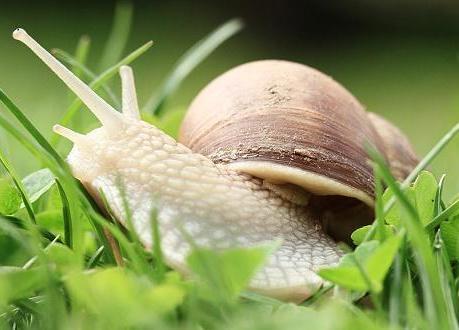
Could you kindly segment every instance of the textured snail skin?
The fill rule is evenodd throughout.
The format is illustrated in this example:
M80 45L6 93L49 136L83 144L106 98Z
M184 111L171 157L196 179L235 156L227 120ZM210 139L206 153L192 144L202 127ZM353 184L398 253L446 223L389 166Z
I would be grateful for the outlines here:
M183 234L192 238L196 245L219 250L234 247L249 247L275 240L281 240L280 247L251 281L250 289L278 298L293 301L304 300L321 286L322 280L314 273L322 266L336 264L341 254L335 242L325 234L317 220L304 208L283 199L274 192L263 187L262 180L230 170L223 166L212 163L207 157L194 153L146 122L124 118L124 128L116 134L106 132L103 127L86 135L91 144L74 146L68 157L68 161L76 177L97 197L102 189L113 214L123 223L126 218L119 187L121 182L125 191L135 228L143 243L149 248L152 243L150 220L152 210L156 208L161 237L162 248L168 264L172 267L186 273L185 259L190 251L190 246Z

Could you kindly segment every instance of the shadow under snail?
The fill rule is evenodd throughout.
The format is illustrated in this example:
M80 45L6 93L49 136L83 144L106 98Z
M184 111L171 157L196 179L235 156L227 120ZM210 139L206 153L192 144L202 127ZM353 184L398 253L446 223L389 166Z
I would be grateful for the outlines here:
M312 68L292 62L273 60L258 61L239 66L218 77L200 92L189 108L180 131L179 143L152 125L140 119L132 70L126 66L121 67L122 95L122 113L114 109L45 50L21 28L13 32L14 38L23 42L67 84L101 122L102 126L84 135L58 125L53 130L75 143L67 159L74 175L99 202L101 190L118 222L125 223L126 215L118 185L121 180L133 219L135 229L146 248L152 247L150 220L152 212L156 209L165 260L170 267L186 274L186 257L190 251L189 236L196 245L218 250L236 247L250 247L278 239L281 244L250 282L250 289L279 299L300 302L319 289L324 281L315 273L319 268L337 263L343 253L337 245L338 240L346 239L354 228L371 220L374 200L374 187L372 169L365 147L368 143L384 155L394 175L399 179L403 179L418 162L408 141L400 131L381 117L367 112L349 92L331 78Z

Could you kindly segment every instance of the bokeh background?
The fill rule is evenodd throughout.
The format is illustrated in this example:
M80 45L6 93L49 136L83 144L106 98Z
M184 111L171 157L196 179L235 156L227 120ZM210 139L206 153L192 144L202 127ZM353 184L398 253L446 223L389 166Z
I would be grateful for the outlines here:
M233 17L241 17L246 25L243 31L226 42L197 68L168 102L168 109L185 109L197 92L210 80L231 67L252 60L275 58L301 62L317 68L333 77L346 87L371 111L382 114L401 128L409 136L419 155L424 155L443 134L459 120L459 3L445 0L437 1L408 0L398 1L355 0L343 1L226 1L134 1L134 17L129 39L125 50L126 54L150 39L155 41L153 48L133 63L136 76L140 103L144 102L159 85L181 54L220 24ZM11 39L11 31L18 26L24 27L48 49L56 47L73 52L80 35L87 34L92 40L88 64L95 72L112 24L115 1L2 1L0 16L0 85L30 117L46 136L51 136L51 127L61 116L71 99L65 86L23 46ZM450 197L459 190L459 143L456 139L430 166L436 175L447 174L446 194ZM35 169L39 165L3 132L0 136L0 144L23 175ZM119 83L116 78L113 84L117 91Z

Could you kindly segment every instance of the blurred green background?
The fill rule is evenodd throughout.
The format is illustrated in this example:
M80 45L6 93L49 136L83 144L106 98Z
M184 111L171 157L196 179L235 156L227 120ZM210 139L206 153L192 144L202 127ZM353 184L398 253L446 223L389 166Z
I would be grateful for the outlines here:
M275 58L297 61L317 68L333 77L346 87L371 111L382 114L401 128L409 137L419 155L423 156L448 129L459 120L459 5L452 1L326 1L264 1L156 1L134 2L134 19L125 54L151 39L155 42L153 48L133 63L141 105L157 87L180 55L196 42L229 18L241 17L246 25L245 29L225 43L197 68L168 102L168 109L185 109L197 92L210 80L233 66L252 60ZM58 121L71 99L65 86L22 45L10 38L14 27L22 26L48 49L56 47L73 53L80 35L89 35L92 43L88 65L97 72L99 59L111 28L115 1L49 1L31 2L11 1L2 5L0 17L0 85L30 117L47 137L51 135L51 126ZM435 161L431 168L436 175L447 174L446 195L451 196L459 191L459 142L457 138ZM38 166L30 156L2 132L0 144L6 149L11 160L25 174ZM114 79L115 91L119 90L119 80Z

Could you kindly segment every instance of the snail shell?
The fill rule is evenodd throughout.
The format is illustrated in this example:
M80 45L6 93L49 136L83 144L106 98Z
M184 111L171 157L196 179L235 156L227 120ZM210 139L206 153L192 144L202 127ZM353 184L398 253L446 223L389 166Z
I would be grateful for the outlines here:
M263 60L238 66L215 79L199 93L191 105L181 127L179 141L198 153L205 155L217 163L224 163L233 168L276 183L289 183L299 186L316 195L335 195L353 197L372 207L374 198L374 189L372 168L366 150L366 143L376 148L386 157L397 178L402 180L416 164L417 159L408 141L397 128L375 114L367 113L355 97L333 79L314 69L298 63L276 60Z

